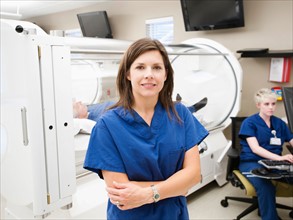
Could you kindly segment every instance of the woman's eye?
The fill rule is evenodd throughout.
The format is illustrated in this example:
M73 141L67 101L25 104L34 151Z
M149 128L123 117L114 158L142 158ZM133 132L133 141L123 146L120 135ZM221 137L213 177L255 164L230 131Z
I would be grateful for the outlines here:
M157 70L161 70L163 68L159 66L155 66L153 69Z
M138 66L135 68L140 70L145 68L142 66Z

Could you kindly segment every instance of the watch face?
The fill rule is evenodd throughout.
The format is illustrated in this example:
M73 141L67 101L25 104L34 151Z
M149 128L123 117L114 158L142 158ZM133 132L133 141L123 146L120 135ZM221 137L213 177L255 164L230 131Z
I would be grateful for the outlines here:
M151 188L153 192L153 198L154 202L158 202L160 198L160 196L154 185L151 185Z

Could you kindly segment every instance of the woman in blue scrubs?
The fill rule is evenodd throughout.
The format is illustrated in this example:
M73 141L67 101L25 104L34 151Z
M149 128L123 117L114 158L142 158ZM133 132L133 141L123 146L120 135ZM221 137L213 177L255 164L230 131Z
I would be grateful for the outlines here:
M279 118L273 115L275 111L277 98L276 94L269 89L264 88L258 91L255 96L256 105L260 112L245 119L242 124L239 134L240 138L242 139L240 143L242 148L240 156L240 163L239 168L241 172L249 172L252 170L262 167L262 165L258 164L258 161L262 159L277 160L286 160L293 163L293 155L291 154L282 155L282 147L285 142L289 142L293 147L293 135L290 131L285 122ZM264 220L277 220L278 216L276 208L276 198L275 187L269 179L254 177L248 177L250 182L252 183L256 190L261 218ZM286 179L285 181L292 183L292 179Z
M117 79L117 85L119 93L119 101L102 115L93 129L84 164L84 168L97 173L105 182L109 198L107 210L107 219L112 220L117 219L121 220L142 219L157 220L188 219L187 201L185 196L189 189L200 181L200 163L198 145L208 134L207 130L202 126L185 106L180 103L174 103L172 99L173 85L173 70L164 46L159 41L144 38L133 43L124 54L119 67Z

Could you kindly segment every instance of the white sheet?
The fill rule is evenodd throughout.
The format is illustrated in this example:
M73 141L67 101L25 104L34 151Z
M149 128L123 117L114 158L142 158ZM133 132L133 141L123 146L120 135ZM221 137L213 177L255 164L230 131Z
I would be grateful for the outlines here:
M77 176L84 173L85 172L87 172L87 170L83 169L83 165L90 137L90 136L92 129L96 123L95 121L88 119L82 119L74 118L74 140L75 158L76 174Z
M76 135L80 133L87 134L91 134L91 131L94 126L96 123L95 121L88 119L83 119L75 118L73 119L74 125L74 135Z
M87 151L86 150L88 146L88 143L90 138L90 134L84 134L80 133L76 135L75 134L74 141L74 146L75 152Z
M88 134L78 134L74 136L74 140L75 156L76 174L77 175L79 175L85 172L87 171L84 168L83 170L83 165L89 141L90 137L90 135Z

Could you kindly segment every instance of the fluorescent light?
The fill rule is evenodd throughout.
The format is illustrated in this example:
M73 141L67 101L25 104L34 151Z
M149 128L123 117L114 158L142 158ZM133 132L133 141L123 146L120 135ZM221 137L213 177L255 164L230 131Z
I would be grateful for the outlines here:
M18 13L14 13L4 12L0 12L1 17L3 15L4 16L17 17L19 18L23 16L22 15Z

